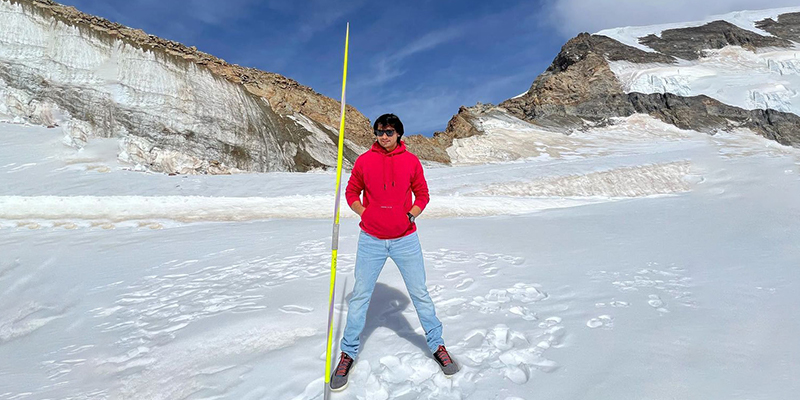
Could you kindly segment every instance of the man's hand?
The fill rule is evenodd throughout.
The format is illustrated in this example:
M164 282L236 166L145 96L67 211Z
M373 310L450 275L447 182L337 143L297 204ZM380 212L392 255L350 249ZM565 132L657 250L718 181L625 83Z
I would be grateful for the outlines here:
M355 212L360 216L362 215L366 208L362 205L360 201L356 201L351 205L351 209Z
M418 206L414 205L409 212L410 213L416 218L417 217L421 214L422 210Z

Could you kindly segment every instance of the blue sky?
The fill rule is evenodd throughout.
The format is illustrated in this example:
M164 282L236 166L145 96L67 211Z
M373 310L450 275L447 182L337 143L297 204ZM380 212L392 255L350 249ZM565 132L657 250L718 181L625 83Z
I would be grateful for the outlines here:
M197 48L233 63L282 74L335 99L340 99L345 23L351 24L347 101L373 120L382 113L393 112L403 119L407 134L421 133L428 135L443 129L461 105L471 106L478 102L497 103L526 91L537 75L544 71L566 41L581 31L595 32L604 28L694 20L709 15L737 10L791 6L792 0L730 0L705 3L687 0L641 2L637 0L537 0L532 1L428 0L417 1L317 0L303 1L281 0L140 0L114 1L89 0L61 0L63 4L75 6L79 10Z

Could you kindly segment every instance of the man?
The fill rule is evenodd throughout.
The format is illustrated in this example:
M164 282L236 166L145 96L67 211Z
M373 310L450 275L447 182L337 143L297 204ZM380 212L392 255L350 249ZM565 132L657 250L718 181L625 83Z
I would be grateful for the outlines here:
M364 327L370 300L378 277L388 257L398 266L425 333L428 346L445 375L449 376L457 372L458 368L446 350L442 336L442 324L436 316L434 306L426 287L423 255L416 231L415 219L421 214L430 199L421 164L417 157L406 150L405 143L400 140L404 132L402 123L398 117L392 114L384 114L377 119L373 126L376 141L369 150L357 159L345 192L346 199L352 210L361 216L359 239L355 270L355 283L349 304L347 321L340 347L342 351L338 365L331 378L330 387L334 392L346 388L349 371L358 353L360 342L359 337ZM359 198L363 190L363 205Z

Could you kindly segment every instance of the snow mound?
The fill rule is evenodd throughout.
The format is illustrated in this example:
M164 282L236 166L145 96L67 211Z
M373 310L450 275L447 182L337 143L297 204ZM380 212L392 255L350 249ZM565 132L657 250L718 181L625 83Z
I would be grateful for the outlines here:
M181 196L0 196L0 227L37 229L44 228L98 228L109 229L125 227L160 229L170 225L169 221L176 221L181 223L219 221L243 221L273 219L325 219L331 217L334 203L334 196L290 196L263 198L248 198ZM515 215L548 209L583 205L601 201L596 199L510 199L501 205L491 197L470 197L452 196L448 198L441 198L426 209L425 218L441 218L459 216ZM355 214L342 209L341 217L346 218L357 218Z
M614 119L611 125L594 128L585 132L558 132L528 123L510 115L498 113L478 119L477 126L484 134L461 139L455 139L452 146L447 149L453 165L458 166L515 161L540 161L545 162L558 159L580 159L600 157L620 152L620 148L624 148L623 152L629 152L631 144L636 143L652 145L659 142L669 142L689 138L694 132L682 130L646 114L635 114L628 117Z
M689 175L691 163L687 161L662 164L658 164L619 168L580 175L572 175L527 181L509 182L495 184L476 193L487 196L534 196L549 197L553 196L570 197L595 196L616 197L638 197L685 192L690 190L689 182L685 178Z
M476 127L484 134L461 139L455 139L452 146L446 149L453 165L483 164L481 163L511 161L526 158L561 158L579 155L593 147L588 141L572 139L560 132L552 131L526 122L507 114L493 114L492 116L479 118Z

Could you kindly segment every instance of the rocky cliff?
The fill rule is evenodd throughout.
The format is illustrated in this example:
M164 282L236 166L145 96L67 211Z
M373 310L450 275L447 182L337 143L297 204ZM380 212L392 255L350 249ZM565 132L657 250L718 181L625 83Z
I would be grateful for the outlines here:
M300 171L335 165L340 103L286 77L228 63L196 49L92 16L47 0L0 0L3 22L0 26L0 114L38 124L63 126L70 144L79 147L92 137L115 137L120 139L120 158L158 171L187 173L199 172L224 173L235 169L253 171ZM344 156L351 162L372 140L369 120L354 108L348 107L346 151Z

